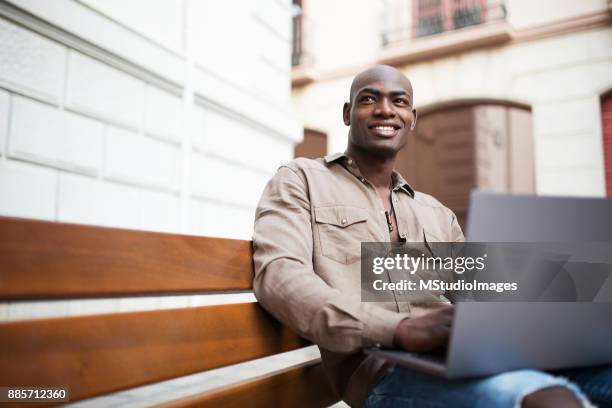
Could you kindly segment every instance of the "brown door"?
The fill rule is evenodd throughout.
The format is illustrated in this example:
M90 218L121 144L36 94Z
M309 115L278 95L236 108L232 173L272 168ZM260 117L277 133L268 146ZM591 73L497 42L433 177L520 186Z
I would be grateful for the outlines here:
M602 97L601 108L603 139L604 161L606 186L607 195L612 197L612 92L605 97L603 99Z
M327 135L324 133L309 129L304 129L304 138L302 143L296 145L294 149L294 157L304 157L313 159L325 156L327 153Z
M531 114L527 110L503 105L482 104L478 105L459 106L428 113L419 118L416 130L410 138L406 148L398 155L397 168L415 189L432 195L455 212L461 225L465 225L469 201L469 194L472 189L501 192L533 192L535 187L534 178L533 143L531 131Z

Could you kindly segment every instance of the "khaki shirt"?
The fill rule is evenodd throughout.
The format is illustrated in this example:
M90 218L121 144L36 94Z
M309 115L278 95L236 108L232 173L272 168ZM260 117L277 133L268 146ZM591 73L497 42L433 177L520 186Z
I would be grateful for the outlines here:
M255 271L254 294L265 309L300 335L319 346L326 371L337 393L352 406L359 406L389 366L385 361L363 354L360 349L376 345L392 346L395 328L403 318L424 315L428 307L413 305L407 302L364 303L360 301L361 291L360 264L361 242L390 242L390 236L383 204L373 185L363 177L353 160L342 153L315 160L299 158L281 167L265 188L256 212L253 242ZM463 234L454 214L431 196L414 191L398 172L393 172L392 199L400 238L411 242L436 241L463 241Z

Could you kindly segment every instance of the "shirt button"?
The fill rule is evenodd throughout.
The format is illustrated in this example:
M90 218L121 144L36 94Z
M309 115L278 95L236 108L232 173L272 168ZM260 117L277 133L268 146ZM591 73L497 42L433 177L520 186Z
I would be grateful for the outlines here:
M347 165L352 165L353 161L352 159L348 159L347 163L349 164Z
M364 183L365 183L365 178L361 177L360 176L359 180Z
M397 203L398 201L397 197L394 197L393 200L393 202Z
M347 224L347 220L348 219L344 218L341 220L341 224L343 225L346 225Z

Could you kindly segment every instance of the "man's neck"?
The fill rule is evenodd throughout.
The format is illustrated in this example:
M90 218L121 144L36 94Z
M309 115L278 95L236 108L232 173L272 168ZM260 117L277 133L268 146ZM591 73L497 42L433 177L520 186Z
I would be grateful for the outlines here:
M378 189L389 188L390 184L395 160L395 156L386 158L370 154L357 149L353 149L349 146L346 151L346 154L352 158L356 163L362 175Z

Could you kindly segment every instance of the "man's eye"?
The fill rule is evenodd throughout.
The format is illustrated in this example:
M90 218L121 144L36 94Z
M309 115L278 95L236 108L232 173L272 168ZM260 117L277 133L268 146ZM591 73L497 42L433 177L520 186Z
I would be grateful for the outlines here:
M404 99L400 98L396 98L398 99L395 99L394 103L402 105L406 105L409 103Z
M374 97L370 96L363 96L361 99L362 102L373 102L375 101Z

